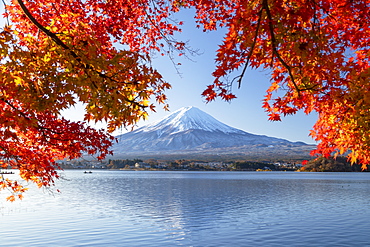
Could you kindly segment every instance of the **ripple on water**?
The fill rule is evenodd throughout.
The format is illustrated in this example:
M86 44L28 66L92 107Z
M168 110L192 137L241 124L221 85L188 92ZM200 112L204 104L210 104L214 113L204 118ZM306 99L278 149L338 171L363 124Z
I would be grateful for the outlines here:
M0 246L170 246L355 246L365 246L369 244L370 201L368 196L370 189L370 180L368 175L344 174L340 176L334 174L260 173L242 173L152 172L118 172L98 171L85 176L81 172L65 171L68 180L58 181L62 193L53 196L36 190L29 193L23 202L12 204L4 203L0 204L0 235L1 239Z

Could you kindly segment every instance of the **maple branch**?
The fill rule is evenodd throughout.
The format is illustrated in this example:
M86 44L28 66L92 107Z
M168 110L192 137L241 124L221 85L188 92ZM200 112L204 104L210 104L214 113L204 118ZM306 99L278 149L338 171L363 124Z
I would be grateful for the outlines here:
M311 0L312 3L313 1L313 4L321 9L328 17L333 19L336 20L337 20L337 18L331 14L331 12L326 9L322 6L320 6L317 2L316 4L315 0ZM349 0L351 1L347 1L350 3L347 4L351 4L352 0ZM340 7L345 7L346 5L346 4L342 6Z
M69 51L70 51L71 55L80 62L81 59L77 56L77 54L73 51L65 44L52 32L51 32L38 22L29 11L25 5L24 4L22 0L17 0L17 1L21 8L24 13L28 18L37 28L43 32L48 36L57 44L63 48Z
M6 16L7 24L5 25L9 26L10 25L9 22L8 12L6 7L7 5L5 1L6 0L2 0L3 6L4 4L4 9Z
M318 7L321 8L319 7L315 0L310 0L310 2L314 11L313 15L312 26L311 31L312 29L313 37L313 43L317 48L317 43L320 39L321 33L321 27L318 15Z
M257 26L255 32L254 39L250 49L250 51L247 57L246 62L243 69L241 74L237 77L235 78L238 78L238 88L242 87L241 86L242 80L243 78L250 61L252 55L256 44L260 27L261 20L262 18L263 8L261 8L261 10L259 12L259 17L257 22Z
M315 25L318 19L317 18L317 8L316 8L317 6L315 0L313 0L311 1L315 4L313 4L314 12L313 23L312 28L312 32L315 33Z
M298 94L299 97L300 95L300 91L301 91L295 81L294 77L292 73L291 67L283 60L279 53L277 49L276 44L277 43L274 31L274 28L272 23L273 19L268 5L268 0L263 0L262 5L263 3L263 9L267 10L266 11L267 16L269 20L269 22L268 22L271 38L271 40L273 52L276 56L282 65L286 68L288 72L292 82Z
M121 83L110 77L105 74L95 70L93 66L85 63L82 60L74 51L61 40L58 38L56 34L52 32L47 29L36 20L27 8L23 2L23 0L17 0L17 1L21 8L23 12L34 25L40 30L48 36L58 45L69 52L74 59L78 62L83 65L84 69L91 70L98 74L99 76L100 77L106 80L110 80L117 83ZM126 97L124 97L126 101L130 103L138 106L142 108L146 108L147 106L139 104L139 103L129 99ZM98 89L97 85L93 82L92 83L95 89ZM129 84L131 83L127 83L125 84Z
M63 139L49 136L44 132L48 131L51 133L58 135L62 135L64 133L62 132L58 132L50 128L42 126L37 118L34 119L37 120L37 123L35 127L39 129L42 133L42 134L45 138L46 141L50 143L50 142L46 140L48 138L53 139L59 141L68 141L71 139ZM15 111L16 111L24 118L28 121L29 121L33 120L23 112L16 107L10 102L8 100L0 99L0 100L4 102L9 106Z
M25 113L18 109L11 103L7 100L3 99L0 99L0 100L4 102L14 110L19 112L22 116L23 117L27 120L29 121L32 119L25 114Z

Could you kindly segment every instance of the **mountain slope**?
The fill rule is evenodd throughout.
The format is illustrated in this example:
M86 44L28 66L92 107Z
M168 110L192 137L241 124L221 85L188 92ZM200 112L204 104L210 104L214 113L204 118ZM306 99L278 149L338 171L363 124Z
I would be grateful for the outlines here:
M201 152L212 152L212 150L229 149L235 150L246 149L253 147L268 147L272 148L276 146L302 146L307 145L300 142L294 143L283 139L251 134L246 132L229 126L217 120L208 114L194 107L184 107L159 121L149 124L131 132L123 134L117 137L118 142L113 148L114 154L129 154L136 153L140 154L151 153L163 153L190 152L194 151Z

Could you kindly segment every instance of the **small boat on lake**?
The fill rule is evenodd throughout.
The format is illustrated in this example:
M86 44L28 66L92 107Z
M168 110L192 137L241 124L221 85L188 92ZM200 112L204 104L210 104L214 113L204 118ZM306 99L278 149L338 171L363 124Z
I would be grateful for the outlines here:
M0 171L0 174L14 174L14 172L10 171Z

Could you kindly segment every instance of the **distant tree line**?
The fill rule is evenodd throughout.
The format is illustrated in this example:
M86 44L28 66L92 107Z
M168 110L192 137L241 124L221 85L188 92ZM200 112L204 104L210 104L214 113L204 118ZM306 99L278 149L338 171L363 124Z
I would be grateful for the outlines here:
M331 157L327 158L321 157L310 161L300 169L300 171L321 172L358 172L362 171L361 166L361 165L356 164L352 164L348 162L346 157L339 157L335 158Z
M121 169L144 169L167 170L188 170L192 171L203 170L210 171L214 170L235 171L245 171L268 170L277 171L281 170L286 171L295 171L299 169L299 171L316 172L362 172L361 165L355 164L352 165L348 162L346 157L337 157L335 160L333 157L327 158L321 157L316 159L310 160L307 164L300 168L301 161L284 162L283 160L273 162L263 161L265 162L255 161L236 161L222 162L193 160L187 159L165 160L150 159L146 160L138 159L120 159L110 160L101 166L97 164L89 162L84 162L76 160L69 162L60 164L61 167L65 169L86 168Z
M134 166L136 163L143 162L143 160L139 159L134 159L132 160L126 159L124 160L109 160L107 167L109 169L122 169L126 167Z
M276 166L273 164L260 162L248 161L244 161L242 162L234 162L233 167L236 170L243 170L254 171L258 169L264 169L277 170Z
M119 160L109 160L107 167L109 169L129 169L134 167L136 170L135 164L144 162L145 164L150 165L150 169L177 170L235 170L254 171L258 169L263 169L276 170L280 169L271 163L251 161L216 162L198 161L182 159L161 161L153 159L144 161L140 159L132 159L134 160L126 159L121 159Z

